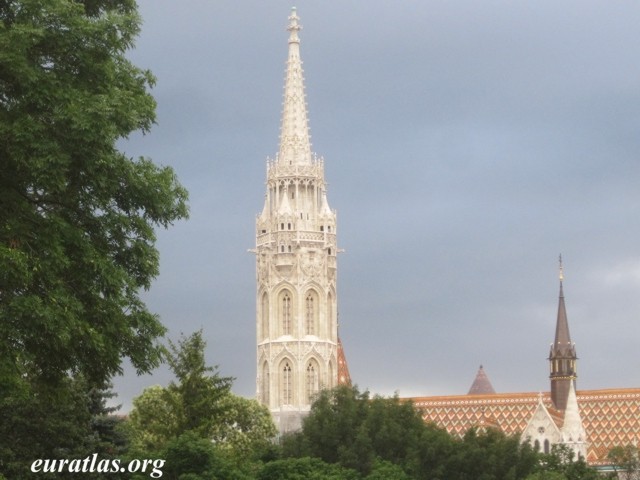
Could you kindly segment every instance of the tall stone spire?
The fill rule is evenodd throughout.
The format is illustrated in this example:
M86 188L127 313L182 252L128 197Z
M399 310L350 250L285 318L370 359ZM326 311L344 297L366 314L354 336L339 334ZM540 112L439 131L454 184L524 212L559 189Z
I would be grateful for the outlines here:
M320 389L336 387L340 375L348 379L348 372L338 338L337 325L337 213L331 210L327 201L323 159L311 154L299 46L299 19L294 8L289 18L288 57L285 84L285 93L279 152L275 160L268 160L265 202L263 210L256 218L256 269L257 395L260 401L269 408L281 433L298 429Z
M298 33L301 29L297 12L294 6L289 17L288 30L290 34L288 44L288 57L285 78L285 85L278 161L286 165L307 165L311 163L312 156L304 89L304 82L302 64L300 53L300 39Z
M577 357L575 349L575 345L571 342L564 298L563 285L564 275L561 255L559 261L559 276L560 284L558 309L556 325L555 338L553 343L550 348L549 360L550 364L551 398L555 408L562 411L566 409L569 392L571 384L575 385L575 380L577 376L576 363Z

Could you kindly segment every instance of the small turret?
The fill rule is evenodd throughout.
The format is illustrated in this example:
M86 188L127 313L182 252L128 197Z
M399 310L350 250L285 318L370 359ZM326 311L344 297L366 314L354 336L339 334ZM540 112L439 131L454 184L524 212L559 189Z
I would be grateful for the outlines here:
M468 395L477 395L494 394L496 393L489 379L484 370L481 364L473 382L468 392Z

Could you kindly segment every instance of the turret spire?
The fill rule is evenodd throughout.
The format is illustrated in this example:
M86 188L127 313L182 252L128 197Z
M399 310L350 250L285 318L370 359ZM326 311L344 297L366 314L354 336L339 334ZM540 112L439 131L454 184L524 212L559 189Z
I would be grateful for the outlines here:
M559 260L559 278L560 282L558 310L554 342L551 346L549 357L550 364L551 398L555 408L559 410L565 410L571 384L575 384L575 380L577 376L576 366L577 354L576 356L575 346L571 341L565 304L563 289L564 272L562 262L562 258L560 255Z
M554 346L557 348L564 348L569 345L571 345L571 342L568 323L564 298L563 287L564 274L563 270L562 257L560 254L559 259L559 279L560 283L559 292L559 302L555 335Z
M496 393L489 379L484 370L481 364L473 382L467 394L470 395L479 395L494 394Z
M305 98L303 72L300 54L300 41L298 33L302 28L295 8L293 8L289 17L289 24L287 29L290 33L287 65L285 77L285 86L279 149L278 162L285 165L310 164L312 160L310 139Z

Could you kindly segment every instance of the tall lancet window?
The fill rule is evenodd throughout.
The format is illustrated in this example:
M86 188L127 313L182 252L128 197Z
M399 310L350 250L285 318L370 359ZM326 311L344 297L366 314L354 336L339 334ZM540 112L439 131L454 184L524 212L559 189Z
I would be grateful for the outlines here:
M311 360L308 364L306 370L306 403L309 404L313 401L314 397L319 391L319 366L315 360Z
M282 322L282 331L283 335L291 335L291 326L292 322L291 313L291 297L289 293L285 292L281 299L282 304L281 306L282 310L281 314Z
M333 381L334 372L333 361L330 361L328 367L328 376L326 384L326 387L331 388L335 387L334 386Z
M262 372L262 403L268 406L270 403L270 380L269 367L267 362L264 362Z
M281 393L281 405L289 405L293 404L293 384L292 373L290 365L288 361L285 361L282 369L280 395Z
M269 302L267 293L264 293L262 297L261 307L262 329L262 338L265 339L269 337Z
M313 294L309 293L306 298L306 330L308 335L316 335L317 333L315 330L315 310Z

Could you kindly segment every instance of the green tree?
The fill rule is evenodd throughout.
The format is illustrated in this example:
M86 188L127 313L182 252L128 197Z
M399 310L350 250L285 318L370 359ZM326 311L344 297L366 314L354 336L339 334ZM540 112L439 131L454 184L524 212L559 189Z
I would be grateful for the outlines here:
M155 119L155 103L148 91L155 81L151 73L136 67L125 57L140 29L135 0L7 0L0 4L0 226L0 382L20 375L24 365L29 375L50 382L60 381L70 372L80 372L91 383L99 384L121 370L121 358L128 357L139 372L147 372L160 362L160 348L155 340L165 332L157 316L149 312L139 296L158 273L158 252L155 246L154 226L166 227L187 215L186 192L170 168L157 166L147 159L130 159L116 148L116 142L135 131L147 132Z
M433 424L426 424L416 444L416 453L408 466L407 471L411 472L415 478L426 479L446 479L446 464L447 460L455 451L457 444L447 431L438 427Z
M166 359L177 380L171 382L167 389L170 394L169 399L175 402L172 407L176 415L178 432L194 431L203 438L212 438L215 426L221 422L228 406L223 400L229 395L233 378L220 376L217 365L213 367L207 366L204 356L206 343L202 337L202 329L187 337L182 336L177 344L169 340L169 351Z
M317 457L328 463L337 463L365 475L370 473L377 461L385 461L399 466L406 472L416 476L426 464L429 453L421 450L426 444L421 440L432 435L432 429L424 424L419 411L409 402L401 401L398 397L386 398L378 397L370 398L368 392L360 393L357 388L342 386L333 390L321 392L312 406L310 414L305 418L301 432L284 438L282 444L284 456L306 456ZM440 438L436 435L430 438L438 438L450 441L448 435L442 431ZM447 449L431 445L432 450L442 453ZM443 458L437 458L438 465L443 462Z
M538 471L540 472L533 473L527 476L524 480L567 480L567 477L563 473L552 471Z
M561 474L569 480L594 480L601 478L596 470L588 466L584 458L580 457L576 459L574 453L567 445L557 444L552 446L550 454L540 454L540 471L546 473L557 473Z
M148 388L134 400L134 407L130 415L129 427L132 447L129 455L160 454L167 451L168 446L187 433L192 437L203 439L210 445L215 445L215 455L234 466L236 473L251 470L250 463L267 452L276 433L269 411L256 401L239 397L229 392L233 378L220 376L217 367L208 367L204 359L205 342L202 337L202 331L198 331L187 337L183 336L177 343L170 342L170 347L167 353L168 362L176 378L167 388L156 386ZM180 473L193 473L188 470ZM167 466L171 468L167 457Z
M341 463L346 466L351 466L358 461L359 457L354 451L359 431L366 417L367 410L368 392L361 393L354 387L342 386L332 390L322 390L312 406L310 414L304 419L302 431L285 438L283 442L283 449L285 456L306 456L317 457L328 463ZM366 452L360 451L361 459L368 465L372 457ZM362 440L357 445L362 448Z
M400 466L387 461L376 460L370 473L365 478L365 480L412 480L412 478L406 474Z
M133 408L129 416L128 427L130 432L131 448L131 454L135 455L148 454L157 454L165 448L169 441L179 435L177 416L173 407L179 400L170 398L172 394L162 387L157 385L145 389L142 394L133 400Z
M88 407L86 391L82 383L70 378L64 380L63 385L54 386L33 382L28 378L23 378L9 391L3 391L0 406L0 473L11 479L30 479L42 477L42 474L35 474L29 471L30 463L39 458L70 458L84 452L83 448L91 435L91 414Z
M637 447L633 445L628 445L624 446L614 446L608 453L607 458L611 463L619 479L628 480L632 480L640 478L640 464L639 451Z
M358 480L360 477L357 472L337 465L327 463L317 458L306 458L292 458L277 460L267 463L257 475L257 480Z
M100 388L90 388L82 377L69 377L56 386L35 382L25 376L20 384L4 395L0 407L0 469L8 478L31 479L43 478L43 473L33 473L28 469L35 459L83 459L95 453L102 459L121 458L128 446L127 434L120 428L125 420L113 414L116 408L106 406L106 400L113 397L108 384ZM67 478L74 475L59 473L45 478ZM83 478L89 479L100 478L100 474L84 473ZM113 479L121 478L120 474L114 474ZM11 444L5 439L12 439Z
M277 431L268 408L254 399L248 399L230 393L221 400L225 415L213 426L212 438L220 447L230 451L235 455L243 459L253 456L260 456L269 450L276 435Z
M216 462L214 446L211 442L198 436L193 432L186 432L169 443L165 451L165 471L167 478L176 480L187 475L191 475L187 478L194 478L210 479L213 475L213 471Z

